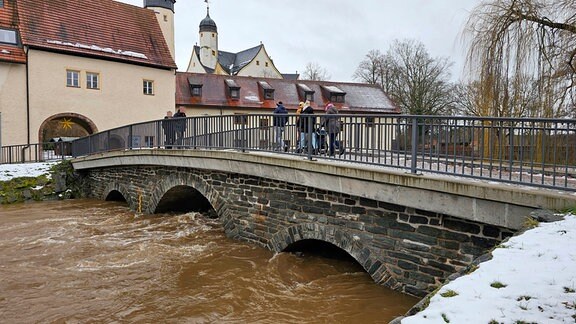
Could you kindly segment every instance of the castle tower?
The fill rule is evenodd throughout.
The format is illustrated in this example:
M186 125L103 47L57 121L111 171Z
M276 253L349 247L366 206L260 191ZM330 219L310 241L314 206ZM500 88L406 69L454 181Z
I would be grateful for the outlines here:
M218 35L216 23L211 18L209 15L209 6L207 9L207 16L200 22L199 29L199 33L200 59L203 65L214 70L218 61Z
M171 54L173 59L175 60L175 52L174 11L174 5L177 0L144 0L144 7L152 10L156 13L156 17L158 21Z

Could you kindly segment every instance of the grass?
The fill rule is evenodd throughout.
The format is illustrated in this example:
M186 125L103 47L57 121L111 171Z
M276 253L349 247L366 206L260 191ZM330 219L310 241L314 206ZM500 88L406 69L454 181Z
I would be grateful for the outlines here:
M456 291L452 290L447 290L447 291L440 294L443 297L448 298L457 296L459 294Z
M524 222L524 227L529 228L534 228L539 226L539 221L533 218L529 217L527 217Z
M450 323L450 321L447 316L446 314L442 313L442 317L445 323Z
M499 289L507 287L507 285L502 283L498 281L496 281L490 284L490 286L494 288Z

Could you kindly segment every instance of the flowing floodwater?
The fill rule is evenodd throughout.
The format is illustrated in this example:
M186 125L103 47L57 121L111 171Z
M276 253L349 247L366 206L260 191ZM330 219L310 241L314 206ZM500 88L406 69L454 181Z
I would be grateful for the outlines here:
M324 258L303 253L272 253L264 248L226 238L219 222L199 214L138 216L123 204L91 200L62 201L0 206L0 323L297 323L385 323L407 311L418 300L375 284L359 265L348 260Z

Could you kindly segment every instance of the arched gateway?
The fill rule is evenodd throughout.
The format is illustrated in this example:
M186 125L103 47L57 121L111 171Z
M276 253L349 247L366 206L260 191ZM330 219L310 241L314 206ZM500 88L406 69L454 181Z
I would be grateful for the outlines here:
M98 132L96 125L88 118L82 115L75 113L61 113L49 117L43 121L39 128L38 138L40 143L48 142L52 139L57 138L66 138L83 137Z

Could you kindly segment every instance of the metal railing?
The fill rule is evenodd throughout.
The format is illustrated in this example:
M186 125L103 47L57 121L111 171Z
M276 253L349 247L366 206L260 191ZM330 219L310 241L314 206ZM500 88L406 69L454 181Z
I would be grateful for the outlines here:
M430 173L572 191L576 191L576 121L560 119L531 119L425 116L389 115L355 115L339 114L336 118L340 131L336 136L334 152L330 152L330 135L327 128L321 128L327 117L335 115L288 115L280 146L276 140L275 116L271 114L241 114L220 116L204 116L153 121L124 126L75 140L72 144L72 153L74 157L115 150L129 150L145 148L170 149L261 151L303 156L310 160L319 159L346 161L402 169L412 173Z
M72 158L72 143L68 142L46 142L48 143L43 143L3 146L0 149L0 164L11 164L22 163L41 162L63 160Z

